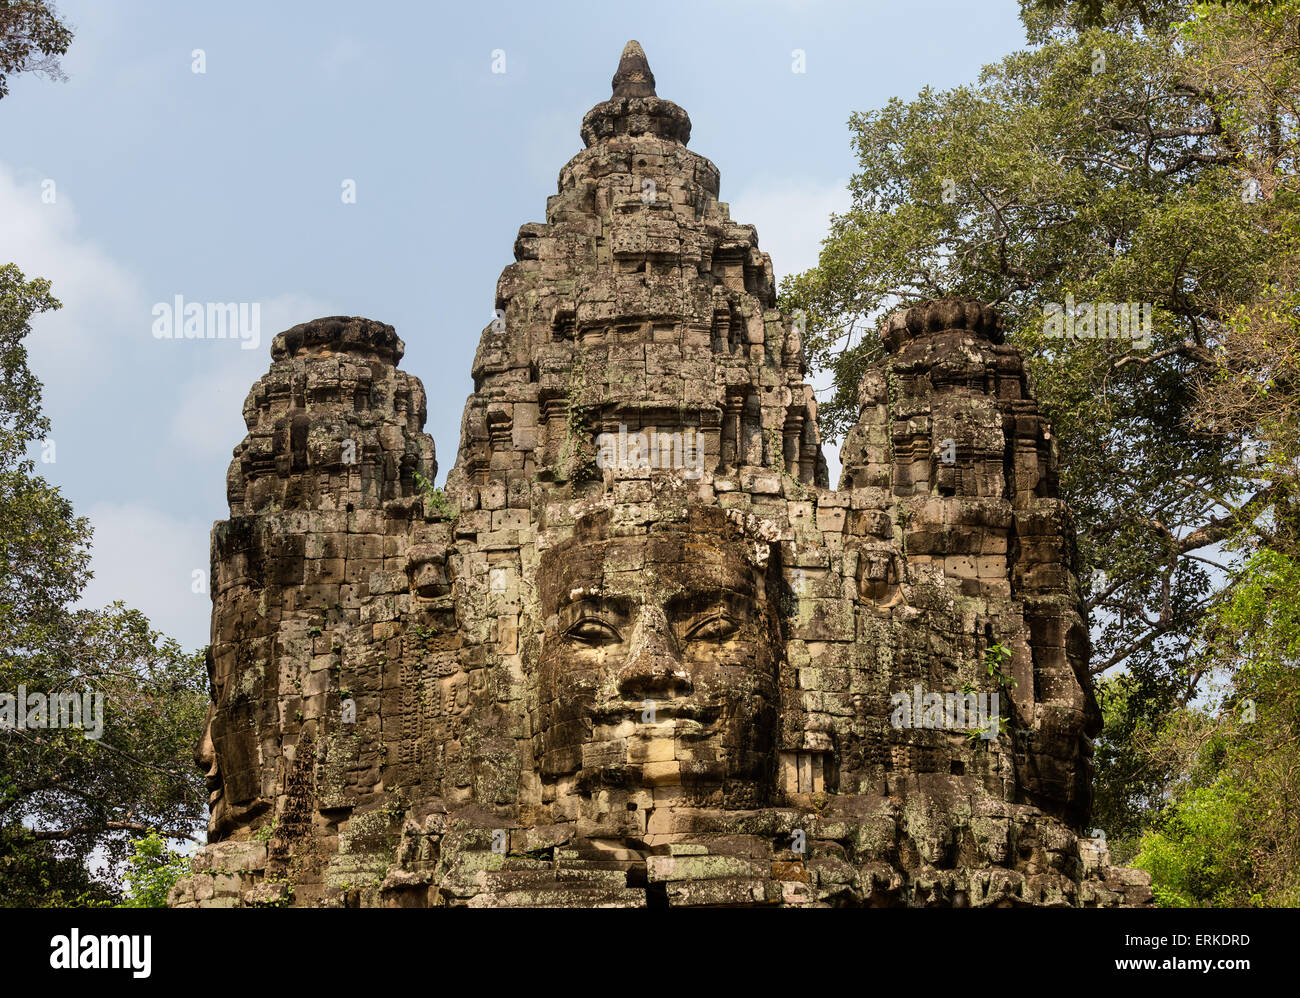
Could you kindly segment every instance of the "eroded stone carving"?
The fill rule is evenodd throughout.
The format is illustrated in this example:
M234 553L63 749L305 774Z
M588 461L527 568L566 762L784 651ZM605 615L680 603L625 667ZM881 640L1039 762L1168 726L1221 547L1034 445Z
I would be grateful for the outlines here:
M497 320L481 333L456 463L442 497L417 487L436 470L420 381L396 369L403 347L391 327L359 318L317 319L276 336L271 371L252 390L229 478L230 519L213 528L212 713L198 754L212 789L211 840L171 897L173 905L1116 905L1148 902L1146 875L1110 866L1102 843L1087 838L1091 737L1098 731L1068 512L1057 496L1052 442L1015 349L1002 343L996 314L975 302L932 301L891 316L881 330L888 355L862 378L860 419L844 443L840 489L829 489L798 327L776 309L772 267L752 228L731 221L713 164L688 149L689 117L660 97L639 44L625 49L610 97L583 119L584 150L565 166L543 223L523 225L496 292ZM1000 697L998 729L925 725L924 695ZM915 726L899 726L898 696L916 697Z

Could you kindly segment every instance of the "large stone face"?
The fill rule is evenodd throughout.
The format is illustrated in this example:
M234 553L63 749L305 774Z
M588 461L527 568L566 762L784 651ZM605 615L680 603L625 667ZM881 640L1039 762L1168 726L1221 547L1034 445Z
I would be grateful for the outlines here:
M272 370L252 390L228 482L231 518L213 528L212 713L198 753L213 792L209 843L171 897L175 905L1110 905L1148 902L1146 875L1109 866L1103 844L1086 837L1092 736L1098 731L1068 511L1058 499L1052 442L1015 349L1002 343L995 313L976 303L938 300L890 316L881 330L888 355L862 378L860 418L843 445L840 489L829 489L797 327L776 309L772 268L752 228L730 221L713 164L687 149L688 115L660 97L639 45L628 44L607 100L583 119L584 148L564 168L542 224L523 225L496 292L497 320L482 332L456 460L444 494L426 489L436 470L420 381L396 369L403 347L391 327L359 318L318 319L275 337Z

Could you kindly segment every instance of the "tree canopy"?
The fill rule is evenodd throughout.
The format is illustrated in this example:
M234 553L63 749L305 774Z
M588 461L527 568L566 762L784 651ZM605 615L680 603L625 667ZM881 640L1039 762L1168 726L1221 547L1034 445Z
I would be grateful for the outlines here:
M72 30L60 17L56 5L48 0L0 0L0 98L6 97L9 88L8 79L12 74L31 73L57 79L65 78L58 59L66 54L72 39Z
M1099 747L1098 822L1131 847L1188 783L1193 747L1155 751L1153 742L1171 715L1207 709L1212 681L1239 674L1224 636L1246 625L1221 609L1238 597L1262 549L1291 555L1295 534L1296 365L1300 339L1300 158L1300 3L1024 0L1021 14L1031 46L986 67L977 82L854 113L848 124L860 167L850 182L851 209L833 219L816 268L782 282L782 305L805 314L805 342L813 367L832 372L834 388L819 413L825 436L838 438L857 418L857 385L864 366L881 351L873 330L883 311L947 294L995 303L1028 366L1058 442L1062 490L1078 521L1082 580L1092 628L1093 666L1108 727ZM1150 311L1150 335L1058 335L1050 319L1087 305L1131 304Z
M24 340L31 332L31 317L60 307L45 279L28 280L14 264L0 265L0 692L16 699L35 692L45 699L44 717L9 718L0 734L0 905L48 905L115 896L112 879L96 881L87 867L92 858L112 869L126 858L133 835L146 835L153 829L170 838L195 838L207 799L203 781L191 758L205 716L208 690L202 652L189 653L150 628L145 616L118 603L100 611L76 605L90 576L91 527L53 485L37 474L29 449L40 444L50 425L41 410L41 385L28 366ZM73 696L84 706L100 696L101 714L95 721L80 713L81 727L53 726L52 697Z

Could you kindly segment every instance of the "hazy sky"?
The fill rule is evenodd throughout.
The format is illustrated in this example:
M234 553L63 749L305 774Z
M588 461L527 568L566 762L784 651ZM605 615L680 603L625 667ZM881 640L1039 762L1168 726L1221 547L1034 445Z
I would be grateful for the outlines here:
M402 365L424 381L442 481L454 461L472 357L520 224L541 219L562 165L582 147L578 132L583 113L607 97L623 43L636 37L646 51L660 95L685 107L693 122L691 147L717 163L733 219L755 225L779 277L812 266L830 213L848 205L844 188L854 166L846 123L850 112L975 79L981 66L1024 44L1015 2L589 2L477 3L289 2L65 2L59 6L75 31L64 83L17 77L0 108L0 260L52 280L65 309L37 320L29 348L53 424L54 462L39 467L95 525L93 604L123 598L188 647L207 643L210 597L192 592L193 573L207 574L209 529L227 514L224 474L244 431L241 406L251 384L267 370L273 333L319 315L362 315L393 324L408 346ZM254 351L227 340L160 340L153 337L154 305L185 301L261 303L261 345ZM355 180L357 203L343 204L342 184ZM504 73L492 72L495 51L504 52ZM794 73L795 49L802 50L806 72ZM205 73L194 73L195 49L202 49Z

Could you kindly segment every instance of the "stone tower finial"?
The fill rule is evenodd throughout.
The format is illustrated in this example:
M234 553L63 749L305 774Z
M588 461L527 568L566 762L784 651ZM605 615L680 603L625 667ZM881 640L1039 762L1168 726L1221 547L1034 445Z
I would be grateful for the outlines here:
M635 40L629 40L623 50L618 68L612 80L613 98L630 97L656 97L655 79L640 43Z
M624 47L618 67L612 79L612 94L610 98L592 108L584 118L581 133L585 145L590 146L599 141L621 136L649 135L686 145L690 136L690 120L685 110L672 102L658 97L655 87L655 79L640 43L631 39Z

